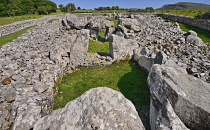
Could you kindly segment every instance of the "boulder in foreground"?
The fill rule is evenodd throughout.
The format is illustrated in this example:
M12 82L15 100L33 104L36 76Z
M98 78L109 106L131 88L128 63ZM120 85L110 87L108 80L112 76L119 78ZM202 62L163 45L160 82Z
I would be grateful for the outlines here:
M46 116L38 120L34 126L34 130L45 130L50 129L55 130L59 129L60 130L105 130L111 129L126 130L145 130L145 129L135 109L134 105L119 92L113 90L109 88L103 87L98 88L94 88L88 91L78 98L68 103L64 108L53 111L51 115Z

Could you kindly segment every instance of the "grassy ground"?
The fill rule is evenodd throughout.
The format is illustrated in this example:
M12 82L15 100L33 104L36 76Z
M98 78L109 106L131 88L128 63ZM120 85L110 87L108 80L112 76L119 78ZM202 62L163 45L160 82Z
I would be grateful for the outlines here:
M147 110L149 103L150 99L150 95L148 87L146 85L147 73L138 66L131 62L125 61L121 61L121 62L113 64L109 66L95 67L82 67L78 70L68 75L64 75L62 82L59 86L58 92L54 99L54 109L62 108L67 103L82 95L85 92L92 88L101 87L108 87L121 92L125 97L132 101L136 108L138 112ZM90 41L89 45L88 52L109 52L109 47L107 41L103 42L97 41ZM104 38L104 33L100 32L98 39Z
M164 13L174 14L179 15L187 16L194 17L198 15L199 14L203 14L201 13L206 12L206 10L155 10L155 12Z
M8 35L6 36L0 37L0 46L2 46L7 43L10 42L15 39L19 37L18 36L22 34L27 32L27 30L35 27L36 26L32 26L30 27L29 27L25 29L19 31Z
M117 27L118 21L119 20L111 20L114 22L114 26Z
M99 32L98 37L98 41L92 40L89 41L89 43L88 52L91 53L102 52L109 53L109 42L107 41L105 41L104 37L104 33L103 32Z
M36 19L41 18L47 15L43 15L33 14L35 15L30 14L30 15L15 16L9 17L0 17L0 26L8 24L19 21L27 20L32 19ZM58 9L56 13L49 14L52 15L54 15L61 14L63 13L59 10Z
M138 111L144 109L149 104L149 100L150 96L149 90L146 84L147 73L145 72L140 68L132 63L128 62L120 62L122 63L115 64L108 66L104 67L83 67L73 73L69 75L65 75L63 78L62 82L59 86L59 91L57 95L55 96L54 101L54 109L56 109L64 107L66 103L67 103L82 95L85 92L92 88L101 87L108 87L121 92L127 98L132 101Z

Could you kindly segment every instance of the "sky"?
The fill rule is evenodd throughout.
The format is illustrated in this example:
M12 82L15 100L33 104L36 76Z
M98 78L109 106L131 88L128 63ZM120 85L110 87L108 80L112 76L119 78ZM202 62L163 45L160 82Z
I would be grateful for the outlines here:
M187 2L200 3L209 4L210 6L210 0L175 0L50 0L56 3L57 5L61 4L66 5L68 3L74 3L76 7L81 7L83 9L93 9L99 7L105 7L110 6L108 7L115 6L119 6L121 8L138 8L145 9L147 7L153 7L154 9L159 8L166 4L172 4L180 2Z

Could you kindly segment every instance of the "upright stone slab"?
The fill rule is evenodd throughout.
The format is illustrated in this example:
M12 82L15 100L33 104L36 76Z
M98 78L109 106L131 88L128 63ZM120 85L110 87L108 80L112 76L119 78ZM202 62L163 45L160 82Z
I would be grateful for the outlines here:
M155 123L154 119L155 120L157 121L157 116L160 111L164 112L161 114L163 115L168 111L162 111L164 107L165 110L167 108L163 106L167 106L166 101L168 100L171 105L172 106L175 113L186 126L191 129L210 129L210 93L210 89L209 84L201 80L191 76L183 72L176 68L164 65L153 65L153 66L147 80L150 88L152 102L151 107L151 111L152 111L150 116L153 123ZM165 118L170 121L170 117L169 119ZM151 126L153 125L155 124L151 124Z

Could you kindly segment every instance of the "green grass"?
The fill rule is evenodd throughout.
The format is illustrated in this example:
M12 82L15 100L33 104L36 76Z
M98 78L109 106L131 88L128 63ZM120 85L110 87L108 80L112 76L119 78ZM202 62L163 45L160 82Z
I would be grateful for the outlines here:
M116 28L118 24L118 20L110 20L114 22L114 25Z
M125 26L127 29L131 29L131 25L125 25Z
M89 40L89 42L88 53L92 53L101 52L109 53L109 42L104 40L105 37L103 32L99 32L98 35L98 41L93 40Z
M67 75L64 76L62 82L59 86L58 93L55 97L54 100L54 109L62 108L63 107L70 101L71 101L80 96L85 92L92 88L101 87L108 87L121 92L125 97L132 101L135 106L137 110L137 111L144 110L149 103L150 95L149 90L146 84L147 73L144 71L138 66L130 62L119 62L121 63L110 65L111 66L95 67L83 67L76 71L71 74Z
M0 46L2 46L7 43L10 42L15 39L19 37L18 36L22 34L27 32L27 30L35 27L36 26L32 26L27 28L14 33L1 37L0 38Z
M107 41L102 43L98 41L90 40L89 43L88 52L91 53L102 52L109 53L109 42L107 42Z
M60 20L58 19L52 19L48 21L48 23L52 23L54 21Z
M36 19L41 18L45 16L48 16L46 15L41 15L35 14L32 14L28 15L17 16L5 17L0 17L0 26L13 23L14 22L26 20L32 19ZM56 13L49 14L52 15L54 15L61 14L63 13L59 10L58 9Z
M164 13L174 14L179 15L187 16L194 17L198 15L199 14L201 14L207 11L208 10L155 10L155 12Z

